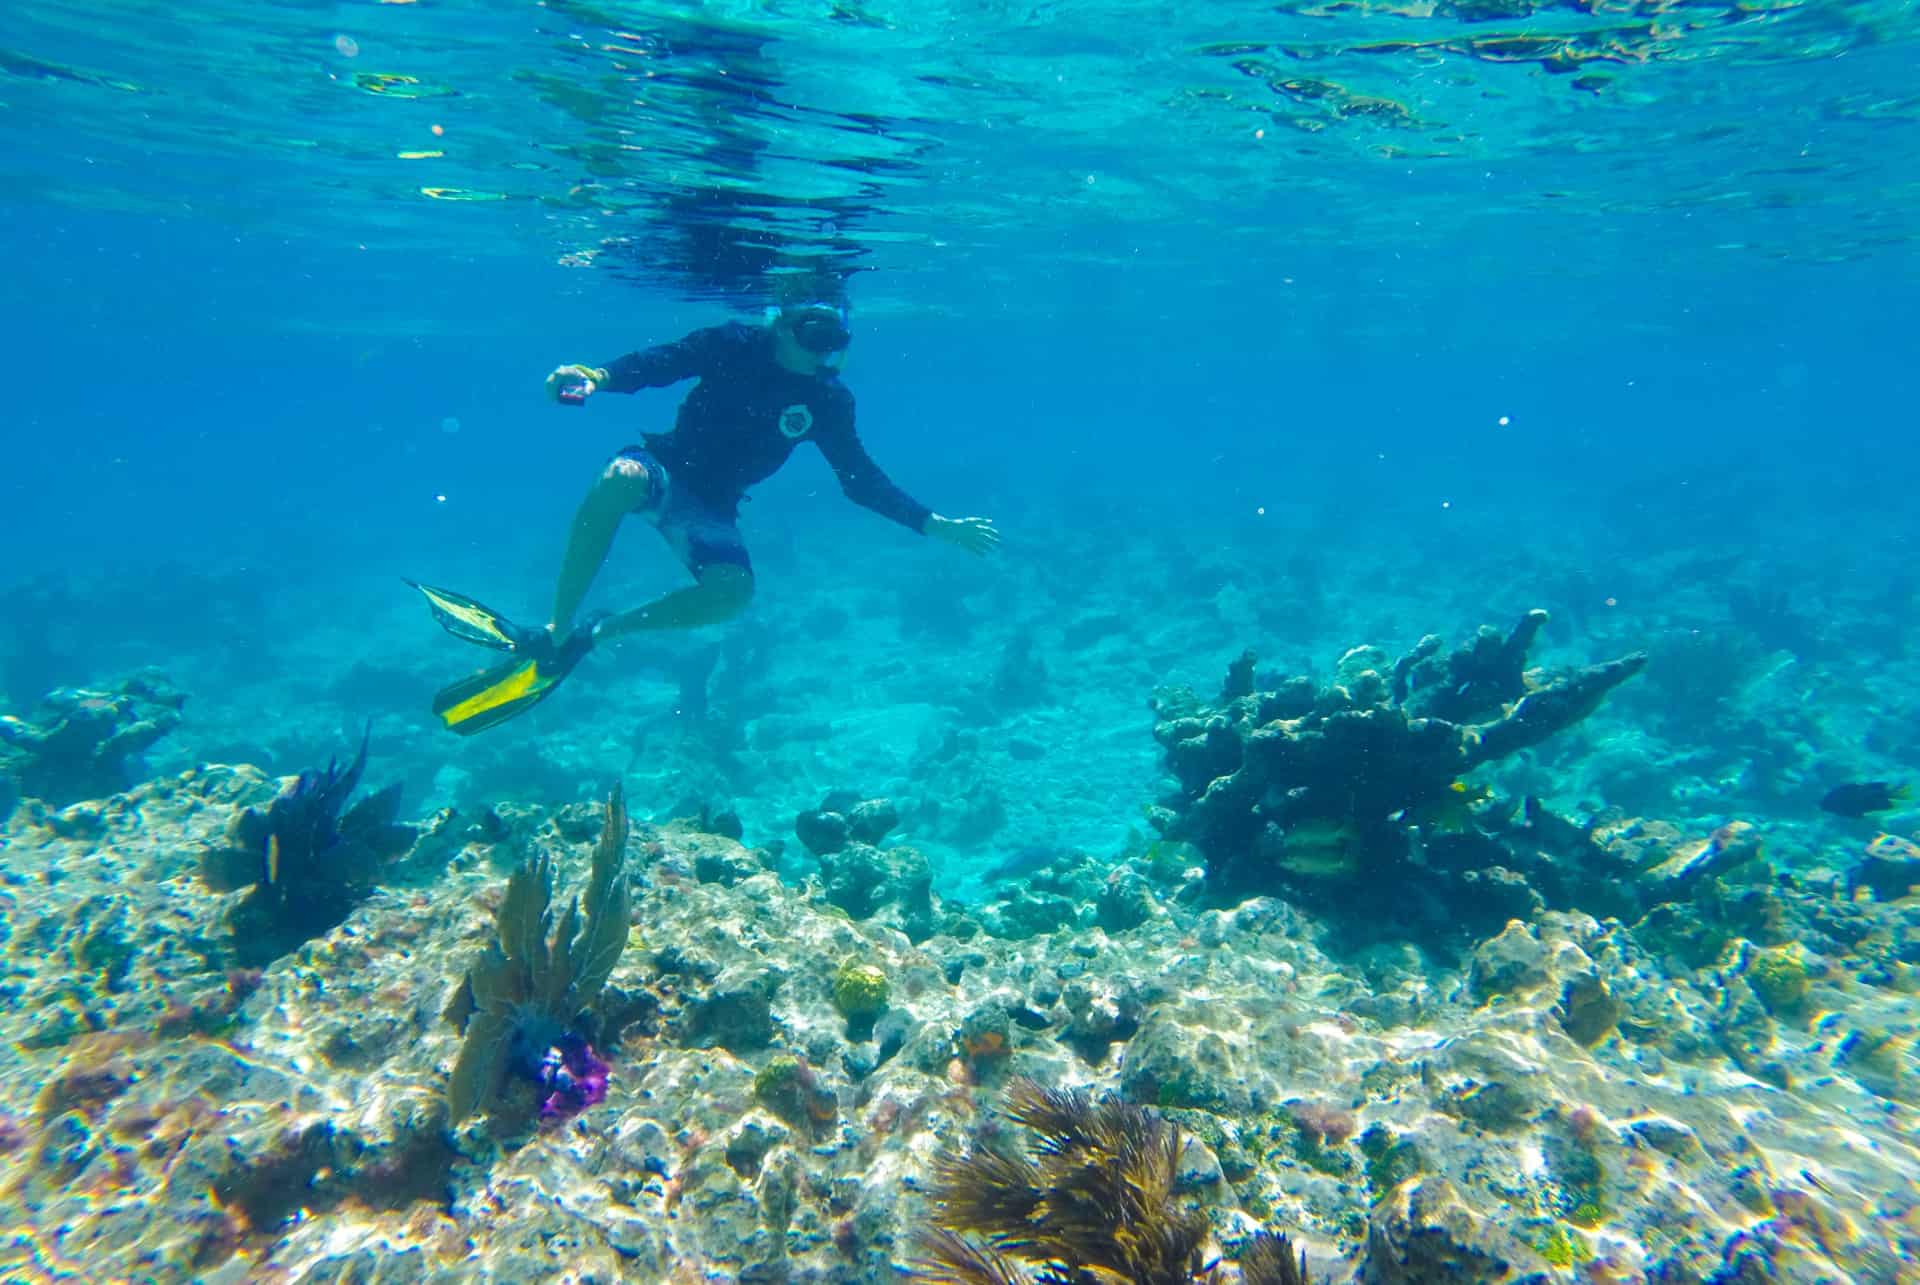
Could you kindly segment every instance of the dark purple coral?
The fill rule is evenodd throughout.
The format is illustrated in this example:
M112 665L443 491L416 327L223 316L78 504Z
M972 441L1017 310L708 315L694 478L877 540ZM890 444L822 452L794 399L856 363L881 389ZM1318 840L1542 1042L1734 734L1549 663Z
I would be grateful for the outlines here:
M569 1032L556 1045L550 1045L541 1059L533 1078L548 1092L541 1102L539 1115L543 1123L559 1123L606 1098L610 1067L581 1035Z
M208 883L222 890L252 885L250 893L231 915L238 959L241 964L262 964L335 927L370 893L384 867L413 846L414 828L396 821L401 787L394 785L346 806L366 766L368 742L364 734L355 759L344 768L332 761L326 769L305 771L263 811L248 808L234 821L229 848L210 851L202 868Z

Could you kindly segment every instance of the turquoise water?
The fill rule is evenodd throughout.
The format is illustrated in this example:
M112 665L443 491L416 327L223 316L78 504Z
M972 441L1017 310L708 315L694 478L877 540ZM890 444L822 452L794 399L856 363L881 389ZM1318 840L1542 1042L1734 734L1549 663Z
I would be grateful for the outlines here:
M981 567L842 504L811 451L761 489L743 521L761 573L759 604L740 630L779 640L757 673L771 704L866 725L874 736L834 737L810 776L891 777L1021 630L1035 636L1063 685L1084 667L1059 626L1083 615L1123 667L1035 713L1104 771L1013 769L1036 814L1018 842L1111 843L1154 773L1139 713L1151 682L1210 675L1244 644L1310 668L1363 638L1398 642L1540 604L1561 613L1556 642L1602 645L1731 628L1719 579L1764 587L1862 673L1906 649L1915 281L1916 27L1906 5L1101 6L65 5L23 4L0 19L12 394L5 481L11 584L9 703L138 663L163 665L194 695L178 757L252 745L287 771L366 718L419 782L505 753L436 738L410 688L455 665L396 577L450 584L537 619L575 498L612 448L670 420L674 391L560 410L542 400L541 376L760 310L778 273L824 264L851 273L858 334L847 373L870 450L900 484L939 511L997 518L1008 556ZM659 643L577 685L504 738L568 765L622 771L626 727L657 714ZM592 605L629 606L681 575L648 532L628 530ZM1819 756L1852 762L1866 710L1835 701L1820 711L1844 731ZM757 796L771 784L738 765L706 789ZM1063 840L1043 794L1087 799Z
M793 826L832 789L891 798L945 898L976 903L1014 872L1079 852L1102 864L1147 851L1169 782L1148 699L1164 683L1211 693L1244 647L1268 676L1329 676L1350 646L1407 647L1549 610L1534 662L1566 667L1647 650L1649 666L1585 724L1484 774L1491 789L1584 817L1644 817L1696 837L1736 819L1762 827L1776 871L1845 872L1877 834L1915 835L1913 807L1845 819L1816 806L1833 785L1920 773L1914 495L1920 396L1920 17L1910 3L1081 3L14 3L0 11L0 331L9 398L0 420L0 713L29 718L43 694L157 666L187 695L180 723L145 755L142 778L237 762L283 777L349 754L370 727L369 783L402 783L403 813L601 800L617 778L637 819L732 810L791 887L818 871ZM537 710L471 740L439 728L427 702L478 657L436 629L403 577L462 589L529 623L543 620L574 506L613 451L669 424L685 387L555 407L543 377L763 311L784 275L845 273L855 334L845 374L868 450L898 484L941 514L993 518L1005 546L978 560L848 505L818 454L805 448L742 509L757 593L737 622L605 646ZM587 605L621 611L682 585L686 575L656 534L629 521Z

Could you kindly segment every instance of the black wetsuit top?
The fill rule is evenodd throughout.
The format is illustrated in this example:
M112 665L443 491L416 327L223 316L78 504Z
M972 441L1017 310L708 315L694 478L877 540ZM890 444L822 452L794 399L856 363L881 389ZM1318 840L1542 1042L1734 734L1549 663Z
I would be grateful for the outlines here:
M913 530L922 531L931 511L898 488L872 461L855 432L854 397L836 375L797 375L775 361L773 335L766 327L731 323L695 331L679 341L628 354L606 365L608 391L627 393L698 377L699 381L680 405L673 433L644 435L647 450L665 466L676 487L683 487L720 512L732 516L747 488L768 478L784 464L800 440L814 440L850 499Z

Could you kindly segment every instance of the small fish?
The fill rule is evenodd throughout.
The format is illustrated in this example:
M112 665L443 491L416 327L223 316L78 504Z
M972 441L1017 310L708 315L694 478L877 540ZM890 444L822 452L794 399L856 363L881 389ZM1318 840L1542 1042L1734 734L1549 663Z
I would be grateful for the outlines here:
M278 880L280 861L280 844L279 835L269 835L267 843L266 858L266 882L270 885L277 884Z
M1330 818L1307 818L1287 828L1281 846L1281 861L1289 873L1306 877L1337 878L1351 877L1355 872L1361 846L1361 832L1353 823Z
M1859 818L1874 813L1891 810L1904 804L1911 796L1911 788L1905 785L1894 786L1884 781L1845 783L1830 790L1818 803L1821 809L1840 816Z
M1044 844L1033 843L1024 845L1003 858L983 875L984 882L993 883L1031 876L1043 870L1062 854L1061 850Z
M1433 832L1457 834L1471 831L1475 825L1475 808L1489 800L1492 795L1491 789L1483 784L1472 785L1456 780L1449 785L1447 794L1419 808L1415 818L1422 826Z

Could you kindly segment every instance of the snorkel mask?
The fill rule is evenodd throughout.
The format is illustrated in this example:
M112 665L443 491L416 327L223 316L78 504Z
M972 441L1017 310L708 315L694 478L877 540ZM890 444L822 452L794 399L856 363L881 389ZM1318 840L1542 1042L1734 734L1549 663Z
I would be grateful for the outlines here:
M795 341L800 347L818 357L831 358L845 351L851 339L848 314L845 308L829 303L816 301L782 309L780 313Z

